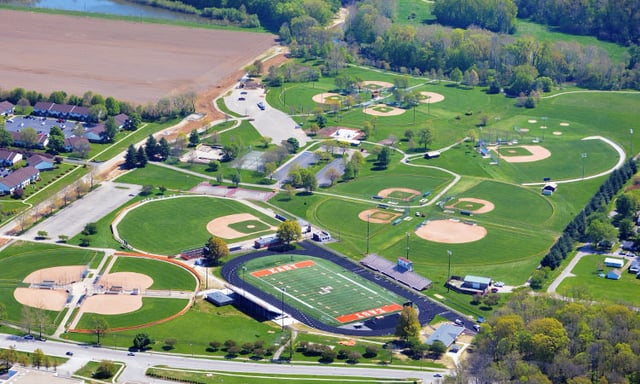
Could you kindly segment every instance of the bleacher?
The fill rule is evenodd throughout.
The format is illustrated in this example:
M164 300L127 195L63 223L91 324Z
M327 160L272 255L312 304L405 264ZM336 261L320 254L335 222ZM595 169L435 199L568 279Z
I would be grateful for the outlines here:
M202 247L198 247L200 248L197 248L181 251L180 256L183 260L189 260L191 259L204 257L204 248Z
M427 278L421 276L416 273L400 267L395 263L375 254L370 254L360 261L361 264L371 269L379 272L399 282L419 291L429 288L432 282Z

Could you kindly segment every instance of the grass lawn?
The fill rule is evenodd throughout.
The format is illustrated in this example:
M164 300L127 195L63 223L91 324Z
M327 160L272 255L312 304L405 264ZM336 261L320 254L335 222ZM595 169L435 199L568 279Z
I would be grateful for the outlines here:
M217 384L221 383L234 384L279 384L285 382L289 384L334 383L346 381L344 376L323 376L301 375L281 375L261 373L236 373L224 371L203 371L199 372L192 370L185 370L166 367L153 367L146 370L148 375L152 377L162 378L173 381L186 382L195 382L205 384ZM349 377L349 381L365 384L388 383L414 383L415 380L389 379L370 377Z
M640 297L636 294L640 288L640 279L636 278L635 274L628 273L625 269L620 280L613 280L600 277L599 273L605 274L614 268L604 266L601 272L598 265L604 265L605 255L584 255L571 272L574 276L565 278L556 291L562 295L569 297L575 297L583 299L588 299L603 303L622 303L633 306L640 306Z
M110 328L114 328L141 325L154 321L163 319L175 314L184 308L190 302L186 299L157 298L143 297L143 304L141 308L133 312L115 315L97 315L90 313L84 313L76 327L78 329L92 329L92 316L97 316L105 319Z
M263 321L258 321L231 306L217 307L201 299L184 315L172 321L142 329L113 333L107 333L100 341L105 346L114 346L124 348L130 348L133 344L133 339L137 333L143 332L148 334L156 343L150 346L152 351L163 351L164 340L168 338L177 338L177 343L172 352L179 353L216 356L224 356L225 352L221 351L213 352L207 351L210 341L217 341L223 344L225 340L235 340L239 346L246 342L264 341L266 346L272 345L275 339L280 333L279 327L274 323ZM96 342L96 335L67 333L63 336L76 341L87 342Z
M109 273L122 272L135 272L147 275L153 279L153 285L148 289L159 290L180 290L191 291L196 288L196 281L194 276L186 270L176 265L158 260L153 259L119 256L118 257Z
M322 259L312 257L296 255L274 255L251 260L244 265L248 269L243 278L246 282L277 298L283 297L286 303L327 324L338 325L362 320L363 318L353 315L359 312L380 309L380 314L397 312L402 309L402 304L406 299L386 291L379 286L354 274L344 271L342 267ZM280 290L285 287L285 291Z
M203 245L211 235L207 230L207 223L215 218L238 213L251 212L262 221L271 225L277 225L277 221L252 210L245 205L236 201L206 197L188 197L167 199L155 201L140 206L128 213L118 226L121 238L126 239L131 246L151 253L167 255L177 255L180 251ZM257 237L264 234L264 232L257 232L252 235L232 240L235 242Z
M77 377L87 378L89 379L93 378L93 375L97 370L100 365L100 362L94 361L90 361L85 364L82 368L72 374ZM126 364L119 362L112 362L116 367L116 373ZM115 378L111 379L115 381Z
M269 226L264 223L260 221L251 220L230 224L229 227L239 232L249 234L260 231L265 231L269 229Z
M187 174L163 167L157 166L152 163L148 163L146 167L133 170L124 174L116 179L117 182L127 183L141 185L151 185L156 187L163 186L169 190L188 191L204 180L204 179L193 175Z

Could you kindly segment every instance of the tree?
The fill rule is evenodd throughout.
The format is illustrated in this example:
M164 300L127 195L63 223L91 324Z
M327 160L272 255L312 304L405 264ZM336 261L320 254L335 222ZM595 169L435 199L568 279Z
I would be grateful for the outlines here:
M463 75L462 71L458 68L456 66L451 72L449 76L450 80L456 83L460 83L463 79Z
M18 357L15 346L10 346L9 348L1 350L0 353L0 361L1 359L4 363L4 367L9 368L18 360Z
M260 139L260 141L265 149L269 146L273 139L270 137L265 136L261 136Z
M267 162L264 167L264 173L267 178L267 176L271 179L273 178L273 174L276 170L277 169L277 165L273 162Z
M114 116L120 114L120 104L112 97L110 96L105 99L105 107L109 116Z
M292 137L291 137L286 140L286 143L288 143L291 149L290 150L291 153L296 153L298 150L300 146L299 142L296 138Z
M314 173L307 169L300 169L301 186L306 189L307 192L311 192L318 188L318 184L317 179Z
M0 127L0 147L8 147L12 145L13 145L13 137L10 132L7 131L4 127Z
M93 235L97 233L97 225L95 222L91 222L86 224L82 232L82 234L87 235Z
M363 155L359 152L354 152L351 156L350 162L353 167L354 174L354 178L358 176L359 171L364 164L365 162Z
M104 105L100 104L94 104L96 105L91 105L89 108L89 116L88 118L89 122L94 123L99 123L106 115L107 117L107 111Z
M418 133L418 142L419 144L424 146L424 150L426 151L428 146L433 142L433 133L432 128L428 127L426 128L420 129Z
M141 115L136 112L132 112L129 114L129 118L124 128L130 131L135 131L139 127L142 122Z
M208 164L208 165L206 169L207 172L217 172L220 166L220 162L217 160L211 160Z
M152 136L154 135L149 135L144 146L144 151L145 149L146 156L149 160L150 161L154 161L158 152L158 144L157 140Z
M113 377L117 371L118 367L112 361L102 360L93 375L93 378L100 379L107 379Z
M236 172L231 176L231 180L235 187L238 187L241 181L241 177L239 173L240 172Z
M64 151L64 141L65 139L64 134L58 126L51 127L49 134L49 140L47 144L48 152L54 155Z
M19 139L23 144L25 148L30 149L34 147L38 142L38 135L36 131L31 127L26 127L19 132Z
M38 348L36 349L35 349L31 355L31 361L33 366L37 368L40 368L46 358L46 357L42 349Z
M165 347L164 345L163 349L168 350L172 350L177 343L177 339L175 338L166 338L164 341Z
M195 129L191 131L189 135L189 147L193 147L197 146L200 142L199 134L198 133Z
M437 360L442 354L446 353L447 347L443 342L439 340L436 340L429 346L429 350L434 356Z
M163 137L158 141L157 152L156 154L160 159L162 161L166 160L169 157L170 153L170 147L168 142L165 137Z
M340 177L341 176L339 171L334 167L330 167L327 171L325 176L330 180L330 186L333 186L334 184Z
M48 236L48 232L43 230L39 230L37 233L37 239L47 239Z
M616 200L616 213L622 217L633 217L633 216L638 208L636 200L631 196L626 193L619 196Z
M128 148L125 157L124 168L127 169L133 169L137 167L137 156L136 151L132 143Z
M398 319L395 331L395 335L399 337L404 340L406 340L410 338L419 337L420 329L421 328L418 317L418 314L416 310L413 306L405 305L402 310Z
M149 344L151 344L151 339L150 339L148 334L144 333L140 333L136 334L133 340L133 347L140 351L144 351Z
M214 264L218 264L221 259L228 257L230 253L227 245L225 241L215 236L211 236L208 241L205 245L204 250L204 254L208 261Z
M281 242L288 246L291 241L296 241L301 239L302 235L300 224L295 220L286 220L279 225L276 235Z
M498 304L500 298L499 294L495 293L489 293L491 294L487 294L483 299L483 303L487 306L492 307Z
M107 333L109 326L107 322L103 317L98 317L100 316L93 315L90 320L93 333L97 336L97 345L100 345L100 337Z
M585 232L585 235L587 239L597 246L600 242L607 241L614 241L617 237L617 231L615 227L611 224L607 222L604 222L598 219L593 219L589 224Z
M140 146L137 151L136 156L137 167L143 168L147 165L148 159L147 155L143 146Z
M387 168L390 161L391 150L388 147L384 146L380 151L377 157L377 166L382 169L386 169Z

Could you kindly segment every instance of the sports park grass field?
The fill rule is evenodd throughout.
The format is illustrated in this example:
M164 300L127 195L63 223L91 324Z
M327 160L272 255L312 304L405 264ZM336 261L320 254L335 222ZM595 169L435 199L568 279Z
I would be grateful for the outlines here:
M235 201L210 197L197 197L188 196L184 197L159 200L142 205L130 211L123 219L118 226L119 235L135 248L148 252L167 255L174 255L183 250L201 246L208 240L211 235L207 230L207 223L213 219L237 213L250 212L264 222L275 225L277 221L251 209L245 205ZM240 241L261 236L265 233L257 231L253 234L232 241Z
M110 328L126 327L140 325L166 318L177 313L184 308L190 301L186 299L162 298L158 298L142 297L143 304L141 308L135 311L127 313L115 315L97 315L89 313L83 314L76 327L78 329L92 329L92 317L97 316L106 320Z
M135 272L147 275L153 279L153 284L147 289L160 290L182 290L191 291L195 289L197 284L194 276L186 270L176 265L158 260L144 258L119 256L108 273L125 272Z
M401 310L404 299L350 272L344 270L339 266L323 259L297 255L275 255L253 259L243 265L247 269L243 277L247 283L255 286L277 298L283 297L286 303L311 316L327 324L338 325L349 323Z
M94 269L103 257L102 253L90 250L57 247L54 245L17 242L2 250L0 254L0 302L6 306L7 320L13 322L19 322L22 318L22 311L24 306L15 299L13 293L16 288L25 285L22 281L31 273L40 269L59 266L89 265ZM60 312L52 311L45 311L51 325L56 323Z

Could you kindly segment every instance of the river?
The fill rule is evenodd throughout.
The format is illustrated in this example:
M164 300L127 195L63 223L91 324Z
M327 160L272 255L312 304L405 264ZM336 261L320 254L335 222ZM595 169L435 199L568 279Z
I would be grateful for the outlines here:
M124 16L174 20L199 21L205 20L195 16L137 4L125 1L109 0L10 0L0 0L0 4L5 4L15 6L23 6L27 8L43 8L94 13L100 13Z

